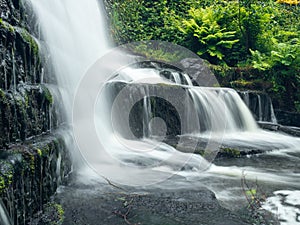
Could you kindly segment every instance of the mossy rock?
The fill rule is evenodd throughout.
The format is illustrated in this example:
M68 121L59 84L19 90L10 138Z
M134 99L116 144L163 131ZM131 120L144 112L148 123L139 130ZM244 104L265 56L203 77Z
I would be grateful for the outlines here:
M26 29L22 28L18 28L16 29L17 31L21 36L25 42L29 45L35 56L38 56L39 50L39 49L38 45L36 41Z
M63 142L60 138L49 136L45 136L38 139L37 138L25 144L21 144L11 145L9 149L4 151L2 149L0 156L0 196L15 224L23 224L25 220L27 225L29 221L37 211L41 210L41 206L47 203L62 181L65 176L70 172L71 165L69 155ZM57 204L48 206L51 208L55 208L57 212L53 218L56 218L55 223L48 223L51 224L61 224L63 220L63 209Z
M237 88L243 90L267 90L271 88L272 88L272 86L271 82L265 81L260 79L252 80L239 79L237 80L231 81L230 84L232 88Z
M2 20L0 17L0 26L11 33L14 33L15 31L15 30L14 26L13 26L7 22Z
M52 202L50 202L43 206L44 209L42 215L35 215L35 217L38 217L33 219L33 222L31 222L31 225L60 225L63 223L64 219L64 215L65 213L63 208L62 205Z
M225 157L234 158L238 158L242 156L241 151L237 149L226 147L222 147L219 152L218 155L218 157Z

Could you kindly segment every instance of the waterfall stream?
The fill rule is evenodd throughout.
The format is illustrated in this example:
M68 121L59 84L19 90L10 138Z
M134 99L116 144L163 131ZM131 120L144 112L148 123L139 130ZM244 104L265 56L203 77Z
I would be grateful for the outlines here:
M241 192L240 181L245 172L249 180L258 180L269 190L267 194L271 196L273 191L288 189L292 190L286 196L299 189L300 172L298 167L300 160L299 148L300 140L283 134L268 132L259 129L251 113L236 91L225 88L193 87L189 76L175 71L163 76L156 69L127 67L120 71L118 76L106 84L107 90L102 93L95 104L95 128L102 147L94 145L85 152L73 154L76 162L82 162L82 156L87 160L93 170L115 182L128 185L157 185L164 188L176 187L176 179L170 179L166 184L162 182L175 174L184 177L186 187L198 185L206 186L215 192L217 197L229 208L236 207L241 199ZM61 98L55 101L61 102L64 108L65 121L72 128L72 111L75 94L79 84L90 66L109 51L110 47L102 11L103 6L95 0L82 1L78 0L29 0L32 5L37 16L42 30L41 44L46 45L60 92ZM186 103L183 112L182 124L186 121L193 124L178 136L184 141L185 137L197 139L204 139L216 144L207 146L219 148L222 143L234 147L239 146L269 150L256 156L250 156L227 161L216 165L210 162L214 159L209 160L197 154L181 152L169 145L151 138L154 129L164 130L165 124L159 120L156 126L152 115L155 109L151 102L151 97L156 92L151 93L146 85L140 88L133 86L122 105L115 105L115 99L111 99L112 90L110 88L116 80L128 84L143 83L142 79L151 77L153 84L171 85L185 91L184 97L178 104ZM127 134L132 138L126 138L115 131L119 128L124 130L123 124L128 123L130 109L125 108L136 102L133 92L140 94L142 101L142 108L143 138L138 138L130 135L130 129ZM91 172L81 165L78 169L83 174L83 178L88 177ZM266 204L279 206L280 201L272 198ZM281 224L299 224L295 218ZM262 104L259 100L259 120L262 119ZM89 142L92 135L86 130L87 137L86 144L94 144ZM111 124L112 118L120 118L118 124ZM293 205L299 204L299 199L293 198ZM198 121L188 121L193 117L201 118ZM75 140L71 139L70 147L74 148ZM86 113L85 108L80 108L82 115ZM112 107L118 107L118 111L112 111ZM82 150L69 149L74 152ZM128 112L128 115L119 115ZM195 132L197 126L201 127Z

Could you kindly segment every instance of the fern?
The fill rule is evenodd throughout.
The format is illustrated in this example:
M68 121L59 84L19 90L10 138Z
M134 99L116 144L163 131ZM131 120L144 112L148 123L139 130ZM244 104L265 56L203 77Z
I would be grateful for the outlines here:
M236 31L229 31L225 28L221 27L218 23L219 20L222 19L222 13L217 11L213 10L213 7L209 7L205 8L196 9L192 8L189 12L189 15L191 18L183 20L182 22L182 26L179 27L180 31L181 31L187 35L197 38L198 42L198 47L196 51L198 55L208 59L210 61L216 61L216 59L222 62L225 56L224 51L226 49L231 49L233 45L239 41L239 40L235 38Z

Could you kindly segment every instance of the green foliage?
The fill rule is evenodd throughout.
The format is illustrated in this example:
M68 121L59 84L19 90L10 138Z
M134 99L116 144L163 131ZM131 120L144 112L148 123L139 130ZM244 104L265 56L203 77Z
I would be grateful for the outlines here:
M253 61L254 67L259 69L261 70L265 70L275 68L279 68L291 70L291 69L296 70L300 68L300 42L298 38L294 38L290 41L286 42L279 42L275 39L273 39L273 47L270 52L265 53L261 53L257 50L253 51L251 51L253 57Z
M296 87L300 85L300 41L298 38L294 38L286 42L279 42L277 39L273 38L273 45L269 52L262 53L257 50L251 51L253 58L252 62L254 67L263 71L266 71L265 78L271 81L273 85L273 91L279 96L285 96L285 103L289 108L293 110L297 110L297 102L299 102L297 93L297 89Z
M257 190L255 189L248 189L250 190L246 190L245 194L253 198L255 198L253 197L257 194Z
M195 0L187 0L183 5L181 1L156 0L154 1L140 0L118 0L109 4L109 8L110 26L112 38L118 45L135 41L152 40L160 40L167 41L183 45L184 43L184 35L178 29L177 25L181 19L191 7L200 4Z
M127 51L135 53L139 55L142 55L149 60L155 61L170 62L177 62L184 58L189 57L191 52L186 52L181 50L183 49L178 47L174 46L174 48L170 48L170 45L165 42L147 41L142 41L140 42L135 42L131 44L128 44L125 46Z
M118 0L114 1L106 0L110 2L109 11L111 33L116 44L121 44L145 40L158 40L171 42L188 48L213 64L222 66L222 70L216 70L222 80L259 80L272 83L272 93L283 105L288 102L287 110L296 110L298 102L300 102L300 91L296 88L300 85L299 52L300 23L297 21L300 16L300 8L286 4L277 3L272 0L218 0L214 1L208 0L201 1L195 0L156 0L152 1L142 0ZM177 55L171 54L166 55L158 49L152 52L139 46L136 50L150 58L169 59ZM250 73L255 71L255 75L236 72L236 68ZM226 70L226 67L234 68Z
M185 19L182 21L182 25L178 28L193 41L194 46L193 50L197 52L198 55L212 62L222 62L225 55L224 49L231 49L233 45L239 41L235 37L236 31L229 31L224 27L220 26L219 22L222 18L223 12L220 10L214 10L214 7L206 7L208 8L193 9L193 8L189 11L190 19Z

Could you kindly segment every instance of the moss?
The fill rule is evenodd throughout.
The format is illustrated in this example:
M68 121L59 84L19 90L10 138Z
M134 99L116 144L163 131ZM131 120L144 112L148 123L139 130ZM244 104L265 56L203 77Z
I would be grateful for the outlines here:
M41 157L42 157L43 153L42 155L42 150L38 148L37 150L36 150L38 155Z
M38 155L42 156L46 156L49 155L50 151L50 147L47 145L46 145L42 147L38 147L36 150Z
M30 154L30 159L29 166L32 172L35 170L35 158L33 154Z
M13 182L13 169L11 163L5 162L6 161L1 161L0 163L1 167L0 176L0 196L3 193L8 186L9 185Z
M272 83L268 81L265 81L261 79L246 80L244 79L240 79L230 82L231 87L235 88L251 90L267 90L271 88L272 88Z
M12 33L16 32L15 31L15 28L10 24L5 21L3 21L0 17L0 23L1 27L2 27Z
M0 97L2 100L5 96L5 93L0 87Z
M6 186L4 177L0 175L0 195L2 193Z
M230 82L231 86L237 88L248 88L252 86L253 86L253 81L247 81L243 79L238 79L240 80L237 80Z
M46 100L51 104L53 104L53 97L51 93L48 88L44 85L40 86L42 87L43 94Z
M30 46L34 54L34 55L38 55L39 49L37 42L35 41L33 37L29 34L27 30L23 29L21 29L20 33L22 37Z
M26 151L22 152L24 151L19 151L23 156L24 157L22 161L23 168L26 170L26 168L29 168L33 173L35 169L35 159L34 154L33 154L30 152Z
M205 151L206 150L202 149L197 148L195 151L195 153L200 155L203 156L205 155Z
M64 219L64 215L65 213L63 208L62 205L55 203L48 203L46 206L45 212L46 218L47 223L45 224L55 225L59 225L63 223Z
M25 104L26 108L28 108L29 104L29 98L27 94L27 92L24 96Z
M229 66L224 66L209 64L209 67L218 78L220 78L229 77L234 75L234 71L233 68L227 67Z
M59 221L56 222L61 223L62 223L64 219L64 215L65 213L63 208L62 205L58 204L54 204L54 206L57 212L59 217Z
M241 152L239 150L231 148L221 148L221 152L225 155L229 157L232 157L237 158L241 156Z

